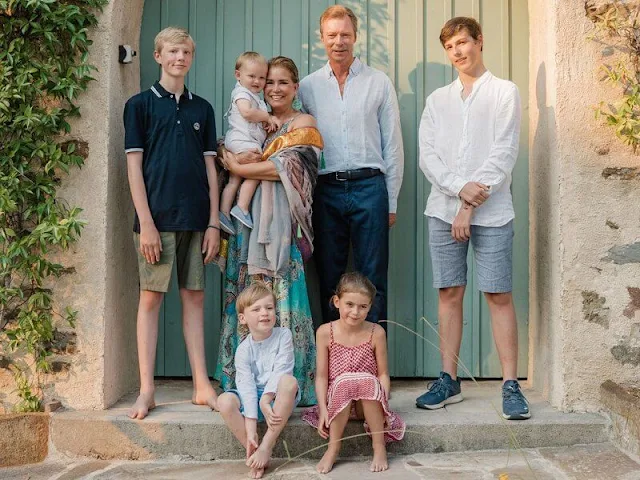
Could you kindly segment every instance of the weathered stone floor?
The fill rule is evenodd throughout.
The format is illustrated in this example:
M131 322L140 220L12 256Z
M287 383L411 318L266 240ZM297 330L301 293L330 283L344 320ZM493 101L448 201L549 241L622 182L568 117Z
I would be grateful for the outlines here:
M640 464L635 461L608 443L563 447L551 447L513 451L500 450L488 451L471 451L435 454L418 454L391 457L389 470L382 473L368 472L369 458L347 459L340 461L328 475L319 475L314 470L315 461L307 460L293 462L286 464L284 460L275 461L273 467L263 478L285 480L310 479L343 480L370 480L410 480L414 479L461 480L491 479L506 480L522 479L555 480L575 479L580 480L640 480ZM132 479L139 480L194 480L217 479L232 480L246 478L247 467L241 461L185 462L167 460L150 462L78 460L52 456L46 462L32 466L0 469L0 478L4 480L69 480L73 479L118 480Z

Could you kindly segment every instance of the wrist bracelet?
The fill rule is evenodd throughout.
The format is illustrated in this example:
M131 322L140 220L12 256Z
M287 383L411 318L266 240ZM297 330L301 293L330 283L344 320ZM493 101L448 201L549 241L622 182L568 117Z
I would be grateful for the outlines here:
M213 228L217 230L221 230L220 229L218 226L212 225L208 225L207 228Z

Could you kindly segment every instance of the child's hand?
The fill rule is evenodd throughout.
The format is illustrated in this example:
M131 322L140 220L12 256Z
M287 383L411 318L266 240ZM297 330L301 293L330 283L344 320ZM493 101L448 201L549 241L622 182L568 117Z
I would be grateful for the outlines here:
M329 438L329 424L328 413L326 409L320 409L319 413L319 417L317 430L320 436L325 440Z
M275 414L270 404L265 402L260 402L260 408L265 418L267 425L272 428L278 425L282 422L282 417Z
M257 449L259 445L259 438L256 430L251 431L247 431L246 459L248 459Z
M277 119L275 116L271 115L270 118L270 122L274 128L274 130L279 130L277 129L281 128L282 124L281 120Z

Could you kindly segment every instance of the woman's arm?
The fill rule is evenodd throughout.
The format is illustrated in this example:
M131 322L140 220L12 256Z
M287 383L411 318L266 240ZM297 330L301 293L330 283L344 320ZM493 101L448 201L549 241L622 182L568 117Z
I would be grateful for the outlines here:
M374 330L373 341L378 373L378 377L386 394L387 398L389 398L390 390L390 377L388 367L387 348L386 335L384 330L380 325L376 325Z
M249 179L260 180L279 181L280 179L274 163L268 160L256 163L242 164L239 163L235 155L228 151L223 152L223 161L227 168L230 172L244 178Z

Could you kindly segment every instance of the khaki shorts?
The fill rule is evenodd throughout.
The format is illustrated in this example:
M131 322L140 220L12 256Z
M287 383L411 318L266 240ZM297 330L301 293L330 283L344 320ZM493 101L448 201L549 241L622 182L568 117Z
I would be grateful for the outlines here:
M153 264L148 263L140 251L140 235L134 232L133 236L138 260L140 284L140 289L159 292L167 292L169 288L174 261L176 263L179 288L183 288L191 290L204 290L205 282L204 257L202 253L202 244L205 232L181 231L179 232L160 232L162 250L159 263Z

